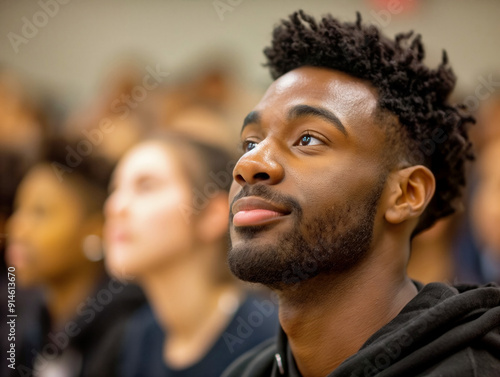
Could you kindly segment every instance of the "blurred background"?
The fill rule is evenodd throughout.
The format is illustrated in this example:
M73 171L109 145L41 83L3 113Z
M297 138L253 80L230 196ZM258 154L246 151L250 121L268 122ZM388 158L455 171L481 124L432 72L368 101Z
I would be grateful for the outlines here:
M389 11L390 0L311 0L306 2L293 0L205 0L131 1L64 0L54 16L49 19L27 43L19 44L17 54L7 36L11 32L22 36L23 17L32 22L34 15L43 9L37 1L2 1L0 7L0 61L41 85L62 100L65 106L75 106L92 97L108 66L123 54L137 54L171 72L173 81L197 66L205 66L214 60L223 62L247 88L252 86L262 90L270 82L268 72L260 66L264 60L261 51L268 44L273 25L290 13L301 8L317 16L329 12L345 20L354 20L356 10L361 13L365 21L378 25L389 35L412 29L423 35L429 62L437 62L444 47L447 51L457 76L459 89L465 93L474 91L478 76L495 70L500 63L500 53L493 45L500 31L498 19L500 5L494 0L480 0L473 2L462 0L408 0L396 1L395 13ZM43 25L43 16L38 23Z
M244 117L258 101L271 81L261 50L269 44L274 24L299 8L317 17L329 13L344 21L354 21L356 11L360 12L365 23L374 24L389 36L410 29L422 34L429 66L437 66L445 48L458 81L452 102L464 102L479 121L471 133L478 160L470 170L468 188L460 212L437 223L433 228L414 239L409 271L410 277L425 282L435 281L483 283L500 280L500 56L497 42L500 31L500 2L496 0L311 0L307 1L287 0L68 0L12 1L0 0L0 253L2 286L7 283L6 268L20 262L15 251L10 257L4 252L10 237L22 247L28 245L33 250L46 248L47 260L60 260L68 248L79 251L56 271L30 260L32 269L19 278L17 283L19 306L25 301L45 307L67 281L61 279L76 271L82 276L74 293L75 300L62 303L56 300L62 312L59 326L75 314L72 308L97 289L93 281L108 282L102 259L102 248L91 239L82 246L76 240L73 244L53 229L62 229L63 216L46 229L38 208L38 221L26 227L39 232L24 242L18 230L21 214L12 220L14 211L37 200L40 207L53 205L46 195L69 195L68 203L81 203L70 210L79 213L90 206L100 214L112 169L128 150L153 132L174 131L215 147L227 154L232 162L236 161L239 130ZM62 177L71 162L83 169L80 183L59 194L56 188L36 194L34 187L50 186L40 164L57 161L60 156L62 170L55 171ZM144 300L142 293L131 290L116 309L125 308L123 324ZM25 334L31 341L55 324L44 311L45 325L39 328L38 317L30 318L24 329L38 329L38 334ZM99 193L90 198L74 187L88 184ZM71 227L75 240L81 236L76 233L86 221ZM39 235L54 234L49 242ZM103 227L101 218L91 226ZM8 300L4 289L1 300ZM2 314L8 305L2 304Z

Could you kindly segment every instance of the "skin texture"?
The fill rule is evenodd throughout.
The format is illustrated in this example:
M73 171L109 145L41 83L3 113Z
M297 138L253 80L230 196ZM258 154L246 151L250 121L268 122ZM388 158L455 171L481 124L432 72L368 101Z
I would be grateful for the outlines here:
M405 271L410 249L410 235L434 193L435 181L431 172L423 166L407 166L396 162L393 167L383 164L386 139L383 126L376 123L373 115L377 105L377 93L369 84L337 71L314 67L301 67L282 76L273 83L254 110L259 114L247 117L241 136L244 153L234 168L230 199L232 206L230 231L232 246L228 256L231 269L240 278L264 283L275 289L280 297L280 323L287 335L298 367L304 376L324 376L359 349L369 336L393 318L416 295L416 288L407 277ZM286 214L256 223L246 222L240 211L243 201L262 199ZM280 247L291 233L298 233L314 249L315 242L321 246L315 269L294 271L294 263L303 253L299 242ZM290 116L291 109L304 105L323 108L334 114L343 126L316 115ZM272 261L279 264L283 271L292 270L296 280L270 281L268 264ZM335 214L342 214L333 224L323 224L323 230L332 233L318 240L317 221L335 218ZM362 233L370 233L368 238L355 231L362 221L367 224ZM343 237L351 240L347 243L337 242ZM266 205L254 203L255 210ZM321 265L333 265L329 271Z
M202 358L220 335L230 318L232 308L224 307L221 312L221 299L229 298L237 305L241 293L232 281L219 279L216 271L220 271L221 256L223 252L221 240L227 235L228 194L221 192L213 196L201 211L193 200L193 188L181 164L181 159L187 158L197 166L203 167L202 163L186 150L178 150L167 143L151 141L145 141L128 152L119 163L114 173L111 186L112 192L105 205L106 222L105 226L106 264L109 271L119 277L136 281L144 290L160 325L169 333L164 345L163 354L165 363L174 368L183 369Z
M247 125L243 131L244 148L250 149L240 160L235 170L235 183L249 183L233 201L243 195L248 196L257 190L260 197L266 197L275 204L279 203L292 212L285 218L265 226L258 234L252 233L253 228L236 227L232 233L232 251L228 260L233 272L240 278L273 286L295 282L323 272L342 271L357 263L368 252L377 202L381 193L381 176L385 178L386 172L381 165L380 152L375 148L385 136L381 131L372 138L363 136L368 135L371 124L363 124L354 118L353 108L367 118L375 110L376 102L372 93L367 90L362 91L359 83L342 88L338 81L332 81L322 90L309 94L306 103L303 96L285 94L287 104L274 100L292 88L313 85L312 81L307 77L292 75L278 80L272 93L279 96L266 95L255 111L262 115L260 121ZM344 128L358 127L364 134L360 136L354 133L345 134L326 120L308 115L297 117L292 122L287 121L289 109L305 103L311 106L327 108L345 123ZM276 190L271 190L264 183L264 177L256 177L257 170L265 166L266 173ZM276 251L276 231L282 241ZM323 104L332 102L343 105L328 107ZM304 143L303 135L310 135L311 139Z
M100 217L89 215L85 209L85 204L77 190L67 181L59 182L50 165L37 165L28 173L19 186L15 201L15 210L7 225L8 241L6 256L7 264L16 267L16 276L22 286L41 286L46 290L49 308L55 322L70 318L74 313L76 304L83 300L92 288L97 277L102 271L102 264L89 261L83 254L82 245L83 239L90 234L100 235L102 224Z
M230 254L229 263L234 274L244 280L263 284L278 289L309 279L320 274L342 272L355 265L366 256L369 249L377 203L380 196L381 186L379 182L363 201L351 202L339 207L332 206L330 210L314 213L313 217L304 220L302 207L297 203L287 219L293 223L290 229L280 234L280 244L263 243L259 245L242 243L233 247ZM280 197L268 190L266 186L253 186L258 190L243 191L239 194L258 196L276 203ZM237 233L245 239L255 242L258 238L256 230L252 227L237 227ZM264 232L275 224L260 226L258 233ZM285 196L282 201L287 203ZM238 199L241 195L234 198Z

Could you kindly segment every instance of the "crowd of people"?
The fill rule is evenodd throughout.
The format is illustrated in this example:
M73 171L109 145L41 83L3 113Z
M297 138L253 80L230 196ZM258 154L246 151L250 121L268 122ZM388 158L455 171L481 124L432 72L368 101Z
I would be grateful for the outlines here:
M181 82L155 88L137 108L130 108L126 114L113 112L113 100L131 95L145 73L138 62L123 61L116 65L92 103L67 114L58 114L56 106L46 106L28 97L29 89L11 71L3 70L1 89L3 103L1 111L2 234L8 235L2 242L2 270L14 265L17 279L17 311L22 314L17 323L17 353L15 375L114 376L173 376L218 375L238 356L274 334L277 329L277 309L266 291L242 285L230 273L225 261L228 244L228 192L236 156L235 130L228 125L246 97L236 95L227 75L215 66ZM108 120L108 128L101 127Z

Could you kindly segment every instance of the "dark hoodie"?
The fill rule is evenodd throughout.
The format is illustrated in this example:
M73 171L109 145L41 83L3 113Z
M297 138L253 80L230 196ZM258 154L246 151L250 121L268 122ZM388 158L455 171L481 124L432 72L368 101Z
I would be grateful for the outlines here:
M127 319L135 310L145 302L145 298L141 290L136 286L130 283L122 283L114 279L103 277L92 294L78 307L76 316L65 325L64 329L54 331L51 327L50 319L46 307L39 300L28 302L25 308L19 312L19 340L16 344L16 369L11 371L13 376L30 377L39 374L43 376L92 377L113 377L118 359L123 334ZM59 369L56 373L53 368Z
M432 283L425 286L416 283L419 292L394 319L371 336L358 352L347 359L326 377L402 377L414 376L439 377L500 377L500 288L493 283L480 287L463 285L452 287L439 283ZM296 377L301 376L295 363L285 333L281 331L277 339L262 344L236 360L224 373L222 377L248 377L267 376L278 377L285 376Z

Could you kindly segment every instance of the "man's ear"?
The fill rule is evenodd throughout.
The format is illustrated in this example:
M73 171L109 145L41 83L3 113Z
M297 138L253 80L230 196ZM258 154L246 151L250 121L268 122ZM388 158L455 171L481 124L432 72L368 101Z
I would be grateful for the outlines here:
M203 210L196 221L195 226L198 238L203 242L209 243L218 240L228 231L229 221L229 211L228 194L222 191L212 198L207 206Z
M407 220L416 219L422 214L429 203L435 191L435 178L432 172L424 166L420 165L416 165L400 170L394 174L390 182L388 207L385 213L385 219L392 224L398 224Z

